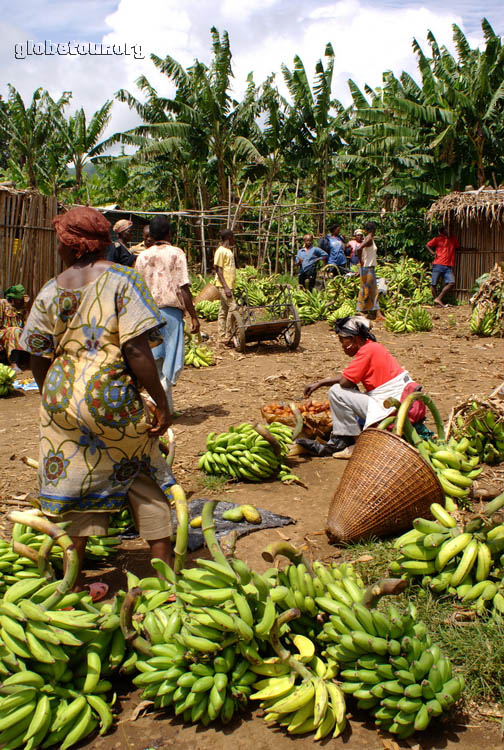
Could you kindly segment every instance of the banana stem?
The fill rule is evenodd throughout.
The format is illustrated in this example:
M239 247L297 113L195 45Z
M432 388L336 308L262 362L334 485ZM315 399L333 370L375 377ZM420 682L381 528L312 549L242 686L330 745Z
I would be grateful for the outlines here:
M396 434L401 434L397 432L397 421L399 412L405 403L407 402L407 406L405 408L406 417L402 426L401 436L404 432L404 438L412 445L419 446L422 442L422 441L407 416L411 404L415 399L410 397L416 394L410 394L402 404L399 400L392 398L387 399L384 403L387 407L394 406L398 411L394 418L396 421Z
M501 509L504 505L504 492L503 492L486 505L484 512L483 510L483 515L490 516L494 513Z
M47 568L49 564L49 555L53 547L54 541L51 537L48 537L43 543L39 549L36 561L37 563L39 575L42 576L46 575Z
M257 423L258 424L253 425L255 431L262 437L269 442L276 457L282 457L282 447L279 442L265 426Z
M223 553L218 542L215 531L214 514L215 508L217 505L217 501L209 501L204 504L202 511L202 532L207 546L214 560L215 561L227 567L234 576L235 574L227 559Z
M287 663L292 670L301 676L303 680L311 679L312 673L300 662L292 656L290 652L283 645L280 640L280 631L283 625L294 619L298 618L301 614L300 610L295 607L285 611L278 616L270 631L269 640L272 647L278 656L283 662Z
M422 393L417 391L409 395L401 404L397 415L396 426L396 434L401 435L403 427L405 423L408 411L412 403L417 400L422 401L430 411L434 420L436 428L438 440L443 441L445 440L445 433L443 423L439 411L431 398L428 394Z
M265 561L272 564L277 556L283 556L290 560L292 563L296 564L303 563L311 573L312 571L311 564L305 557L302 552L297 549L292 545L285 541L277 541L269 544L262 552L262 556Z
M177 527L176 540L174 554L174 572L178 576L184 567L187 550L188 536L188 508L185 493L180 485L173 485L171 489L174 498L177 520Z
M51 537L63 550L65 572L63 578L58 584L53 594L40 604L44 609L51 609L55 607L64 596L73 589L79 570L79 561L77 553L71 539L61 527L51 522L46 518L42 516L36 515L32 512L27 512L11 511L7 516L8 520L24 524Z
M298 437L301 432L303 428L303 418L301 413L299 409L293 401L288 403L289 407L293 413L296 421L293 429L292 440L293 441Z
M175 454L175 441L174 434L171 428L167 429L167 437L165 438L164 436L160 438L159 445L161 451L165 457L166 463L171 469L173 465Z
M387 595L399 595L408 585L408 581L404 579L382 579L378 582L368 587L365 591L362 601L363 606L369 609L375 608L380 598Z
M226 558L230 558L234 556L237 541L238 537L238 533L235 529L224 536L220 540L220 544L222 551Z
M377 429L385 430L389 426L393 424L394 424L396 418L395 414L394 416L391 416L387 417L379 423Z
M134 587L128 591L121 606L120 615L120 628L126 640L129 641L136 637L137 633L132 624L132 619L136 603L138 599L142 594L142 589L139 587Z
M38 469L39 465L38 461L29 457L25 456L24 455L21 459L21 461L26 465L34 469Z
M37 551L26 545L17 541L13 541L12 546L13 551L20 556L23 556L27 558L36 563L38 560L38 555Z

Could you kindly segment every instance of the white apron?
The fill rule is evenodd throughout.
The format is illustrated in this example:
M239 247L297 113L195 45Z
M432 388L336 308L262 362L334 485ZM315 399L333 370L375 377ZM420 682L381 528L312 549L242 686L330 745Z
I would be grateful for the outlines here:
M378 387L368 392L369 399L364 429L370 425L381 421L387 416L394 412L395 407L387 408L383 407L383 402L388 398L395 398L400 400L401 396L406 385L412 380L408 372L405 370L395 377Z

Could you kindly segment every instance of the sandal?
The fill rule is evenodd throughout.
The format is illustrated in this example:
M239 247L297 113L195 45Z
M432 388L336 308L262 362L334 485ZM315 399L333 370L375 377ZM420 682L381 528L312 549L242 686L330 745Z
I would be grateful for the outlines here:
M109 591L109 587L106 583L102 582L96 582L89 584L85 585L84 588L88 590L93 602L94 603L100 601L106 597Z

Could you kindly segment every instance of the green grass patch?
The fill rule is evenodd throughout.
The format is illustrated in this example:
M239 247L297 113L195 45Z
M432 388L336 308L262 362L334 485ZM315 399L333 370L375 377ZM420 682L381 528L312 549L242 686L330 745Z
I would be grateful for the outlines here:
M218 492L223 490L227 483L233 479L231 476L225 475L211 475L201 472L198 476L197 481L198 485L203 489L210 491L214 491Z

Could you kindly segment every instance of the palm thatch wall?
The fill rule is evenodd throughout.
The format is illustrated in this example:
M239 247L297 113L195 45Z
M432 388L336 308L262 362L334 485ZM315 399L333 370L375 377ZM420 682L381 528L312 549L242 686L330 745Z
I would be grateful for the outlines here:
M448 225L449 229L458 239L461 246L456 255L455 271L457 295L460 299L467 299L476 278L482 274L490 271L496 263L504 263L504 189L493 190L483 188L478 190L470 190L463 192L453 192L437 200L427 212L427 218L432 222L436 221Z
M20 191L0 186L0 296L9 286L22 283L33 301L44 283L61 271L61 262L57 252L56 234L52 225L52 219L57 213L58 207L56 198L44 196L35 191Z

